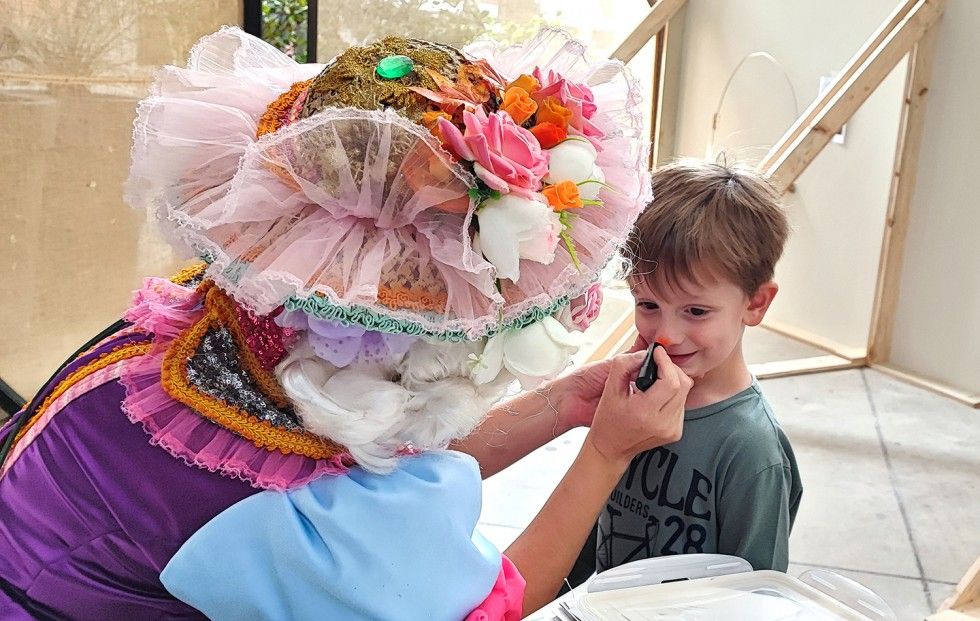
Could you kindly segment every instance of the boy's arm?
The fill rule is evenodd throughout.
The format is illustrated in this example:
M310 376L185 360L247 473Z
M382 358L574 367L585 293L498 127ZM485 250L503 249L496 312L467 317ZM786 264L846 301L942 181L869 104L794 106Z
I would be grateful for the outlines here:
M793 492L791 471L789 465L775 464L763 470L746 481L734 484L723 492L717 505L718 517L718 553L738 556L748 561L756 571L770 569L785 572L788 566L788 540L798 498L790 498Z

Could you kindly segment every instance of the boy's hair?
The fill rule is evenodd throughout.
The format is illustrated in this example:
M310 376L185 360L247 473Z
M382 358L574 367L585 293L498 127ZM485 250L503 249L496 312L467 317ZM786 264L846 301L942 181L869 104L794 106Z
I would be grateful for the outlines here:
M697 160L681 160L659 168L651 175L654 198L640 215L626 243L627 260L631 261L629 276L651 280L661 274L671 288L683 280L700 284L708 276L730 280L751 297L760 285L772 279L776 262L780 257L790 228L778 194L771 184L754 169L738 164L731 165Z

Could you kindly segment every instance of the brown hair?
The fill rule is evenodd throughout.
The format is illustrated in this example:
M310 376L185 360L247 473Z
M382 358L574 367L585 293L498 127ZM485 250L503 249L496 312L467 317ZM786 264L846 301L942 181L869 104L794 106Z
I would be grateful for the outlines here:
M770 183L755 170L743 165L732 165L695 160L680 160L657 169L652 176L654 198L638 218L626 244L627 259L632 261L628 276L651 279L660 271L670 287L675 286L681 279L698 283L711 276L730 280L751 297L763 282L772 279L775 265L782 253L789 226L777 192Z

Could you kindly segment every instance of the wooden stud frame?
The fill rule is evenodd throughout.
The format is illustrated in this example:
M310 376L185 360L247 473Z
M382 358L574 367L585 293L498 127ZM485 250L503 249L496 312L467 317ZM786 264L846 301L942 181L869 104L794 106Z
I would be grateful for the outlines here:
M941 605L938 613L929 617L926 621L967 621L980 618L980 558L979 556L958 584L953 594Z
M645 46L650 39L663 29L673 15L686 4L686 0L658 0L651 8L649 14L644 18L611 55L610 59L617 59L626 64Z
M922 137L925 105L937 36L937 24L944 7L944 0L904 0L869 38L823 94L817 98L760 163L760 168L779 190L785 193L799 176L905 56L910 57L895 160L866 355L824 339L774 326L767 326L794 339L829 351L834 355L759 365L760 378L868 366L975 407L980 407L980 397L888 366L911 199L915 188L915 174ZM678 64L667 61L678 55L683 19L670 19L685 8L684 0L656 0L647 16L610 57L628 62L656 34L651 164L655 167L673 150ZM592 359L625 350L635 337L635 331L617 324L594 353Z
M924 112L936 40L937 28L933 27L928 30L912 50L904 92L904 100L900 121L900 130L888 202L871 323L868 358L872 363L887 362L890 357L895 309L897 305L905 239L908 228L910 207L915 185L915 173L923 134Z
M886 22L885 26L894 25L888 32L877 32L859 51L823 97L819 98L770 151L758 166L780 192L785 192L830 141L832 137L868 98L900 61L914 48L925 33L940 18L944 0L906 0Z

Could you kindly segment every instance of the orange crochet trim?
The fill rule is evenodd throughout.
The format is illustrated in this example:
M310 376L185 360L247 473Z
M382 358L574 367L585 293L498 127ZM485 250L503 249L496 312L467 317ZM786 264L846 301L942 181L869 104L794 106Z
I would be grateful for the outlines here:
M15 439L15 443L20 441L28 431L43 415L49 406L53 402L75 384L92 374L122 360L145 354L150 350L152 344L144 342L120 346L106 353L84 366L77 369L63 379L45 399L32 417L18 433Z
M264 395L280 407L285 407L289 402L274 376L266 371L247 347L235 318L232 301L218 287L209 287L205 300L205 314L200 320L181 334L170 346L164 357L161 373L161 385L171 397L225 428L247 439L257 446L269 450L277 450L285 454L293 453L314 459L327 459L347 452L343 447L307 432L295 432L277 427L243 410L204 393L191 384L187 376L187 363L197 350L201 341L211 328L224 328L231 333L242 356L243 365Z
M207 264L202 262L194 265L183 268L173 275L170 279L173 284L184 285L195 280L203 275L207 268Z
M313 79L294 83L289 90L283 93L268 105L258 123L256 137L259 138L266 134L275 132L286 124L288 114L298 98L308 87ZM270 163L264 165L290 187L296 190L300 189L295 180L281 167Z
M448 299L447 294L433 295L427 293L398 289L381 288L378 292L378 301L389 308L396 309L410 309L418 311L430 311L441 312L445 309Z
M410 290L399 287L397 288L380 286L377 293L377 299L379 303L391 309L409 309L417 311L430 311L440 313L444 311L448 301L448 294L444 293L433 294L415 289ZM322 283L343 295L343 287L337 280L328 280ZM317 292L312 295L322 298L328 297L323 292ZM322 272L315 275L310 279L315 281L321 276Z
M302 92L308 88L313 79L294 83L289 90L281 94L277 99L270 103L258 123L257 138L265 134L274 132L281 128L285 123L289 112Z

